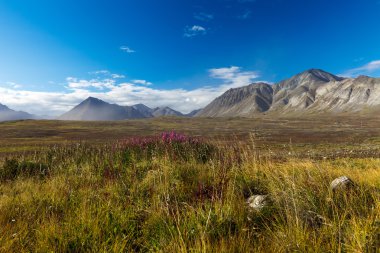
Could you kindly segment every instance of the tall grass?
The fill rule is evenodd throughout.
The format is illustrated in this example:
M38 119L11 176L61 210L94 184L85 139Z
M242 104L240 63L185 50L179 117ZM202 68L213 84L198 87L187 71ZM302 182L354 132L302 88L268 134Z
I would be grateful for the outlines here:
M0 165L0 252L7 252L187 252L378 252L380 245L380 159L375 158L320 160L303 159L292 156L288 159L277 159L261 156L254 148L240 145L226 146L211 144L203 140L172 133L167 133L158 137L134 138L97 146L78 143L52 147L45 151L25 156L10 157ZM260 212L249 210L245 203L247 198L254 194L269 194L271 204ZM329 187L331 180L342 175L348 175L357 185L352 191L332 192Z

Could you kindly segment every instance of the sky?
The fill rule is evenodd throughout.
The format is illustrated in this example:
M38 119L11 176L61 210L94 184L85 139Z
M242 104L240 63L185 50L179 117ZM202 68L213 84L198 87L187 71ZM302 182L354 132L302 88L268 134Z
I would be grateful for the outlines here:
M228 89L260 81L274 83L311 68L316 68L347 77L366 75L380 77L380 0L178 0L27 0L0 0L0 102L14 109L41 115L58 116L90 96L121 105L145 104L151 107L168 106L185 113L205 106Z

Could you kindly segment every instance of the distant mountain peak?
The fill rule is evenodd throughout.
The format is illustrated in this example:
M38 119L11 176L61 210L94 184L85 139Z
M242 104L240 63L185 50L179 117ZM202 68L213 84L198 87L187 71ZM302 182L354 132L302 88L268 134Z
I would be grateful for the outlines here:
M344 79L345 78L339 77L337 76L321 69L317 69L313 68L300 73L294 77L300 77L309 78L325 82L336 81L340 81Z
M167 116L183 116L183 114L182 113L175 110L167 106L163 106L165 107L156 107L153 111L152 113L154 117Z
M81 104L93 103L94 104L99 104L108 103L100 99L93 97L89 96L91 97L89 97L83 101L82 102Z
M59 117L58 119L63 120L84 120L93 121L116 120L134 119L141 118L145 118L145 115L141 114L139 111L132 107L128 106L122 106L108 103L97 98L89 97L83 101L72 109Z
M95 97L89 96L88 98L83 101L101 101L101 100Z
M137 104L136 104L133 106L140 107L144 107L149 108L149 107L141 103Z
M0 122L3 121L19 120L30 119L36 119L37 117L37 116L21 111L16 111L11 109L5 105L4 105L0 103Z
M0 110L10 110L8 107L0 103Z
M138 111L147 118L153 117L152 113L153 113L154 110L151 108L141 103L139 104L133 105L132 107Z
M274 91L275 95L282 90L283 92L280 92L280 97L283 98L284 94L284 91L289 90L297 89L297 88L302 86L304 87L308 87L308 89L315 89L319 86L329 82L335 82L345 80L342 78L320 69L310 69L305 71L304 71L293 76L288 79L283 80L274 85Z
M312 73L316 74L323 73L332 75L332 74L324 70L316 68L313 68L309 69L303 72L306 73L304 72L308 73Z

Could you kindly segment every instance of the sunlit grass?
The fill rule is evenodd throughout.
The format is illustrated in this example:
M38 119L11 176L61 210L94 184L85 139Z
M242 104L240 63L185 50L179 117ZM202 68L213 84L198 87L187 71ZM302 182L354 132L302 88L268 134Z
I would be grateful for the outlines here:
M77 143L51 147L47 150L24 156L16 156L15 176L3 177L0 186L0 252L129 252L134 251L185 252L375 252L379 250L380 234L380 158L345 158L313 160L289 155L288 159L260 155L253 146L210 144L202 140L192 142L185 139L169 142L154 139L146 145L139 142L121 142L99 145ZM260 212L251 212L244 203L251 194L269 194L271 201L270 206ZM349 192L333 193L330 189L330 182L341 174L350 177L356 184L356 188ZM308 217L310 211L323 217L322 224L313 224ZM29 172L46 166L46 174ZM7 162L3 161L0 170L4 171Z

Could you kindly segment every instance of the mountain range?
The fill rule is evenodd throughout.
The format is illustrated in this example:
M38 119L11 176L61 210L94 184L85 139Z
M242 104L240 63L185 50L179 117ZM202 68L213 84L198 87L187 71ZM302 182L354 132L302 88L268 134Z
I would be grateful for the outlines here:
M290 78L274 84L262 83L255 83L242 87L229 90L213 101L202 110L195 115L199 117L251 117L264 114L269 115L281 115L286 116L297 115L330 114L355 113L380 113L380 79L366 76L360 76L356 78L347 78L339 77L319 69L311 69L294 76Z
M143 104L138 104L131 106L123 106L109 103L93 97L88 98L69 111L58 117L59 120L100 121L151 118L165 116L190 117L253 117L259 115L271 115L292 116L322 114L368 113L380 115L380 78L374 78L366 76L361 76L354 78L343 78L319 69L310 69L285 80L272 84L263 82L255 83L242 87L231 89L215 99L203 109L195 110L188 114L183 114L169 107L163 107L151 108ZM6 106L0 104L0 121L27 119L35 119L39 117L25 112L11 110Z
M93 97L89 97L78 105L58 118L60 120L88 121L110 121L132 119L137 119L158 117L167 116L188 116L174 110L169 107L158 107L153 109L148 107L143 104L138 104L131 106L123 106L115 104L110 104L106 102L99 99Z
M0 122L3 121L24 120L22 119L37 119L37 116L21 111L17 111L13 110L2 104L0 104Z

